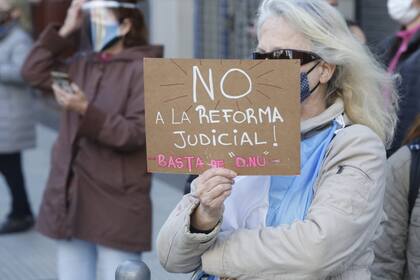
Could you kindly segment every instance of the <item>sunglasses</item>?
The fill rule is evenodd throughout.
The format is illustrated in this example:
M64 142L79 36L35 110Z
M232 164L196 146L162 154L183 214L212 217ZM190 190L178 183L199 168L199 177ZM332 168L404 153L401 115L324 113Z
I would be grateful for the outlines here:
M300 64L303 65L307 64L313 61L321 59L321 57L314 53L313 52L305 51L290 49L279 49L271 52L262 53L260 52L254 52L252 56L254 60L277 59L298 59L300 60Z

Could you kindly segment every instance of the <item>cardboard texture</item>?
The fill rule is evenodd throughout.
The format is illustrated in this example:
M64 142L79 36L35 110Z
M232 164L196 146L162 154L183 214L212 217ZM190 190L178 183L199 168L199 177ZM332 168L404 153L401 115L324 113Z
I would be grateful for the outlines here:
M148 172L200 174L211 167L224 167L234 170L241 175L297 175L300 171L300 81L299 77L300 65L298 60L205 60L183 59L161 59L149 58L144 60L146 127Z

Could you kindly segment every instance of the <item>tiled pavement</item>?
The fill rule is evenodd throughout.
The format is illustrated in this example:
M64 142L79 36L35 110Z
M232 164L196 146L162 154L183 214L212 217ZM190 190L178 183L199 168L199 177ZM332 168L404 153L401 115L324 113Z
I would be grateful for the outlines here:
M32 231L27 233L0 237L0 280L56 280L55 259L55 242L42 236ZM38 209L48 173L49 169L50 149L56 135L54 131L39 126L37 130L38 134L38 144L37 148L24 153L24 167L29 195L33 207L36 212ZM154 239L158 230L171 210L182 195L182 186L185 179L181 176L168 176L160 175L154 177L152 192L154 220ZM149 266L152 272L152 280L189 280L191 276L166 273L161 267L157 259L155 248L154 251L144 254L144 260ZM6 186L2 177L0 180L0 218L3 218L7 213L10 201Z

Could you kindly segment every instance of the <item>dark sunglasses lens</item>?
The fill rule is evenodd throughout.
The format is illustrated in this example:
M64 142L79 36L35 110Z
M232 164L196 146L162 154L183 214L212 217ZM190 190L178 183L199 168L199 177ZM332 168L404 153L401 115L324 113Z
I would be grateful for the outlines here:
M300 51L294 50L276 50L276 51L265 53L254 52L252 57L254 60L269 59L296 59L300 60L301 65L304 65L316 60L320 58L314 54L307 52Z
M309 54L307 54L307 55L303 57L299 60L301 60L301 65L304 65L314 61L318 59L317 57Z
M254 52L252 55L252 59L254 60L258 60L265 59L267 58L267 54L265 53Z

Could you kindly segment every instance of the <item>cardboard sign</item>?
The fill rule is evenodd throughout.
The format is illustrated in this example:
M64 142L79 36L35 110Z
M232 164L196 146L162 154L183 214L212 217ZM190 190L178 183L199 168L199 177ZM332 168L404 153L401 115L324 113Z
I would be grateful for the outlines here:
M299 77L300 65L298 60L204 60L182 59L145 59L144 66L146 125L148 172L200 174L211 167L222 167L234 170L241 175L295 175L300 173L300 81Z

